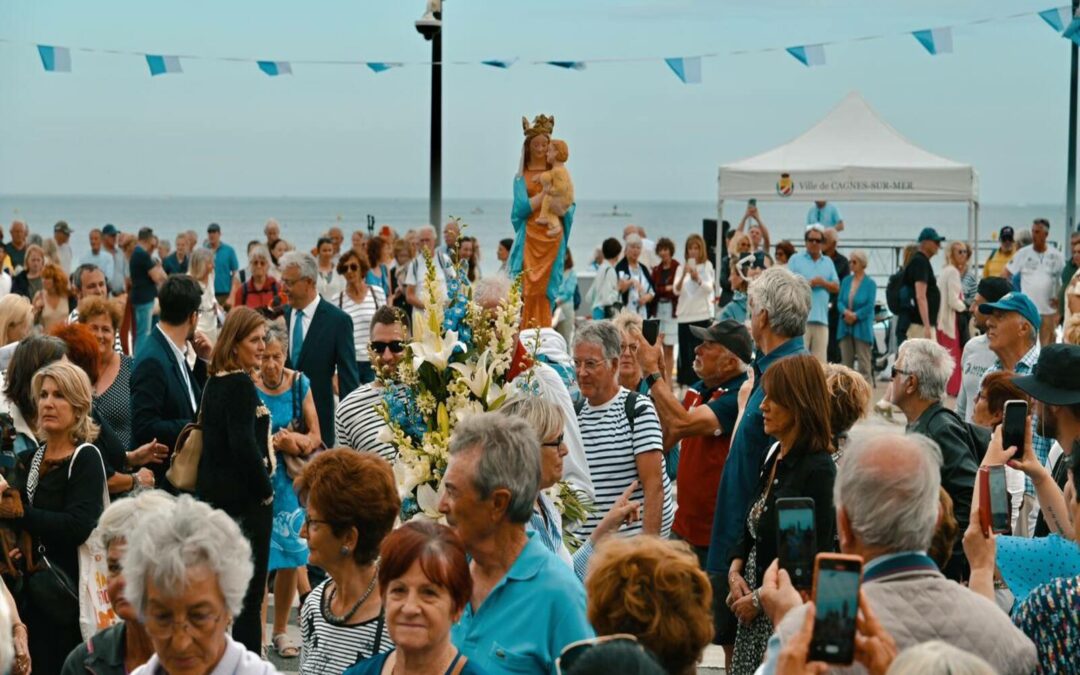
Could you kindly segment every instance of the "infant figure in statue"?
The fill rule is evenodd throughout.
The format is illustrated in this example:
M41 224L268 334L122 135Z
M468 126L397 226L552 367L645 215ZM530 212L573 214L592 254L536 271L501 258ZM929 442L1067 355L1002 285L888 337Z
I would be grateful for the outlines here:
M551 169L540 174L539 178L543 191L540 214L536 221L538 225L547 226L547 234L552 237L562 235L562 218L574 201L574 189L571 177L565 166L569 155L567 143L561 140L551 140L547 147L546 159Z

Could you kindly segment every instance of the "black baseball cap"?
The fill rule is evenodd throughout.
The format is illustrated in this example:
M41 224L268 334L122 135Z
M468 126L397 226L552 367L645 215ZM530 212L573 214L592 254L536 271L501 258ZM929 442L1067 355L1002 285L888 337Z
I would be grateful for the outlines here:
M1003 277L985 277L979 281L977 288L977 292L987 303L994 303L998 301L1013 290L1011 282Z
M102 236L111 236L119 234L119 232L115 225L110 223L105 225L102 229Z
M748 330L743 323L730 319L726 319L715 323L706 328L695 326L690 327L691 333L696 337L704 342L714 342L720 344L729 350L745 363L750 363L753 355L752 339Z
M999 241L1014 241L1015 238L1014 233L1014 228L1010 226L1005 226L1000 229L998 237Z
M212 223L208 226L207 231L208 233L215 232L220 232L221 230L220 225L216 223Z
M921 230L917 240L920 243L927 240L931 240L939 243L945 240L945 237L941 236L933 227L926 227Z
M1066 344L1051 344L1042 348L1038 360L1030 374L1012 377L1012 382L1031 397L1046 404L1063 406L1080 404L1080 387L1076 387L1076 374L1080 372L1080 345Z

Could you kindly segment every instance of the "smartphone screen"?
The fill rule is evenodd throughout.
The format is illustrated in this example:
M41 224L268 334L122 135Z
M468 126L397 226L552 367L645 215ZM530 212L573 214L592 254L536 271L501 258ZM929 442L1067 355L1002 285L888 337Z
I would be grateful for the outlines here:
M651 345L655 345L659 334L659 319L645 319L643 322L642 333L646 341Z
M1008 533L1011 529L1011 515L1009 505L1009 497L1007 489L1005 469L1003 465L994 465L989 467L988 496L990 507L990 515L991 527L994 533Z
M748 206L751 207L756 207L757 202L756 198L752 198L748 200Z
M816 544L813 500L806 498L779 498L777 502L778 526L778 538L777 547L779 566L787 571L795 588L801 590L812 589L814 560L816 553Z
M855 557L830 554L822 554L817 557L814 587L814 599L816 610L813 634L810 649L810 659L839 664L850 664L854 656L854 644L862 561Z
M1014 447L1018 448L1017 459L1021 456L1024 450L1025 434L1025 427L1027 422L1028 406L1027 402L1022 400L1010 400L1005 403L1002 430L1003 449Z

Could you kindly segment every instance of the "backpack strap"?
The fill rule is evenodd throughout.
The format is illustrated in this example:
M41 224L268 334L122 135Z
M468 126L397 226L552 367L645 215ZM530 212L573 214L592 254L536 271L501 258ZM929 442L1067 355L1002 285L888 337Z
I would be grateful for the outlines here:
M583 397L574 402L574 407L575 415L580 416L582 410L586 401Z
M625 400L625 413L630 431L633 433L635 425L635 419L637 415L636 404L639 397L638 393L633 391L629 391Z

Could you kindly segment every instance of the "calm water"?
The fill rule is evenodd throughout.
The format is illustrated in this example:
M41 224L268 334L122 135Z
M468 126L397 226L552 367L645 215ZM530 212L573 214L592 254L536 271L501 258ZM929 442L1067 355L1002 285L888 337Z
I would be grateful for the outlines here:
M76 260L88 249L88 230L111 223L131 233L143 226L153 227L158 235L173 239L177 232L193 228L202 235L210 221L221 224L224 239L235 246L242 258L247 241L262 238L264 222L272 216L281 223L284 237L294 244L310 247L320 233L337 224L348 234L355 229L366 229L367 214L375 216L377 227L387 223L400 233L427 221L427 201L421 199L262 198L30 196L0 195L0 221L5 231L16 216L28 222L32 231L49 237L56 220L66 220L75 231L72 240ZM609 202L582 200L578 204L570 245L579 271L603 239L611 235L621 239L623 227L630 222L644 226L652 240L665 235L676 242L680 260L683 243L689 234L701 231L702 218L716 218L716 202L643 201ZM838 203L847 225L845 239L873 239L891 243L912 240L922 226L933 225L948 239L967 236L967 206L955 204L904 204ZM461 217L481 243L483 270L488 273L497 269L496 241L514 235L509 220L510 198L502 199L445 199L442 213ZM1064 205L987 205L981 211L981 239L988 242L1001 225L1013 225L1017 230L1029 226L1034 217L1047 217L1052 223L1051 239L1063 240ZM785 238L800 241L805 213L811 204L804 202L762 203L759 207L775 242ZM736 224L741 217L744 203L727 203L723 217ZM885 256L871 262L872 273L887 273L891 261Z

